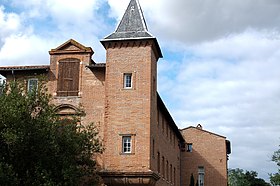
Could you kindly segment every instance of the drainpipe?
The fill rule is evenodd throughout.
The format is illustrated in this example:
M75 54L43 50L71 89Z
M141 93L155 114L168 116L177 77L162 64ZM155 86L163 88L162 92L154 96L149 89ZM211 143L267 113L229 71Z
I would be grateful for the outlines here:
M12 70L13 81L15 81L15 79L14 70Z

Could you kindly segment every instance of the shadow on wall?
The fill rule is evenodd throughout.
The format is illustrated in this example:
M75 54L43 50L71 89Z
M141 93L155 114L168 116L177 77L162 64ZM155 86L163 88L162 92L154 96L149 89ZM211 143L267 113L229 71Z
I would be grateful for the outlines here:
M204 174L204 185L211 186L227 186L227 173L226 166L222 166L228 163L223 161L227 161L226 156L222 159L221 160L222 155L221 154L217 154L217 158L216 159L214 158L212 163L211 163L207 160L199 153L195 150L193 148L192 152L181 152L182 164L181 163L182 169L181 168L182 171L181 176L182 186L190 186L191 180L191 175L193 174L194 181L194 185L196 186L196 185L198 181L199 173L199 171L202 175L203 173L201 168L203 168Z

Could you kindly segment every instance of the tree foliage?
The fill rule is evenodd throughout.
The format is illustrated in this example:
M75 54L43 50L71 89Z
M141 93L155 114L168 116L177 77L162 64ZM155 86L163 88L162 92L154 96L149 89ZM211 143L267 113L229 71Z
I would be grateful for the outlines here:
M273 186L279 186L280 184L280 168L279 170L280 164L280 149L276 151L275 151L272 157L272 161L273 161L277 164L278 168L278 172L274 174L271 174L270 177L270 182L271 182Z
M245 172L241 169L237 168L235 169L230 169L228 173L228 178L229 186L270 186L270 184L266 182L262 179L261 178L257 178L258 175L257 172L253 171L245 171Z
M193 174L191 174L190 182L189 186L195 186L195 183Z
M76 123L80 117L74 117L63 119L59 118L55 112L54 106L50 104L50 97L47 93L44 83L39 83L38 88L27 94L23 85L18 82L13 82L6 86L4 92L0 97L0 186L10 185L31 186L39 185L48 186L79 185L93 185L98 181L96 171L96 163L93 158L94 154L102 152L102 146L98 136L98 132L92 123L86 127Z

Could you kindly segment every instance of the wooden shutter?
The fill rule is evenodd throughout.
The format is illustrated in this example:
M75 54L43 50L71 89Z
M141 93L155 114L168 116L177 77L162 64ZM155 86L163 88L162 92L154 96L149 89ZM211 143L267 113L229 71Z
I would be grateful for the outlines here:
M58 80L57 91L57 95L60 96L78 96L79 88L79 72L80 62L78 59L68 58L69 59L64 59L60 61L59 62Z

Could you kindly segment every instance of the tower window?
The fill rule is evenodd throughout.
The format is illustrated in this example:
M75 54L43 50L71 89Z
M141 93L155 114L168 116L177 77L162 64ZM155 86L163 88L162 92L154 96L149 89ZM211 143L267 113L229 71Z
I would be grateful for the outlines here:
M28 84L27 91L30 92L34 89L36 90L38 85L38 79L34 78L30 79L28 79Z
M131 153L132 151L132 143L131 136L123 136L122 141L122 149L123 153Z
M132 74L130 73L125 73L124 76L124 88L127 89L131 89L132 87Z

